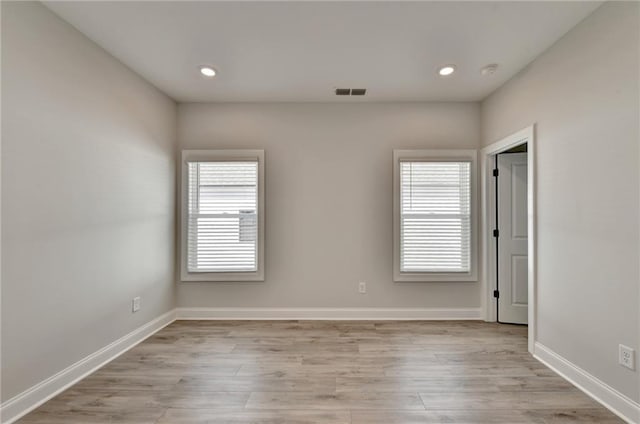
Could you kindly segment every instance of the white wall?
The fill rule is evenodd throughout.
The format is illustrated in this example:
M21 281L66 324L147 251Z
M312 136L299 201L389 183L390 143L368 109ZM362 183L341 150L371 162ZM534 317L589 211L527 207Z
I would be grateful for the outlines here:
M182 149L221 148L253 148L265 150L266 192L266 281L257 283L204 283L184 282L178 284L178 306L189 307L480 307L479 283L394 283L392 275L392 152L394 148L477 148L479 143L479 105L470 103L429 104L419 103L273 104L183 104L179 105L178 132L179 142ZM357 290L358 281L367 281L367 295L360 295Z
M639 185L640 178L639 125L639 3L606 3L517 76L482 103L482 143L486 145L536 122L537 157L538 293L538 341L629 397L640 401L638 373L618 366L618 343L640 349L638 311L640 302Z
M174 198L176 106L173 102L38 3L2 2L2 400L6 400L174 307ZM142 295L142 311L131 314L131 298Z

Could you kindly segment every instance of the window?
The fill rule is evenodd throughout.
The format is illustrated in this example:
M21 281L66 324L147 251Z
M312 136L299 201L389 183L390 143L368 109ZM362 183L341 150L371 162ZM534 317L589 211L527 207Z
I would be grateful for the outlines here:
M263 196L263 151L251 150L226 150L222 151L183 151L183 162L182 247L181 275L183 281L260 281L264 280L263 261L263 231L264 227Z
M475 258L474 206L475 202L475 151L462 150L458 151L395 150L394 158L394 280L399 281L470 281L476 279Z

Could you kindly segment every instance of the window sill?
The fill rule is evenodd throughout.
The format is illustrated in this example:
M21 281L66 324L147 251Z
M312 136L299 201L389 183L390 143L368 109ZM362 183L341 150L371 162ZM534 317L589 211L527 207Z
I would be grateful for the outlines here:
M215 273L209 273L205 272L201 273L195 273L183 272L181 275L181 281L184 282L264 282L264 273L259 271L257 272L237 272Z
M475 273L394 273L394 282L470 282L477 282L478 280Z

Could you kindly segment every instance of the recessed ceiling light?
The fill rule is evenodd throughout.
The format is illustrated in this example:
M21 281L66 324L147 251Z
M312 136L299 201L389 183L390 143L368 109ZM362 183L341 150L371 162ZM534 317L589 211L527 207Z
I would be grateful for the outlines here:
M455 65L445 65L438 70L438 74L441 76L448 76L452 75L455 71L456 69Z
M198 69L200 69L200 72L203 76L211 78L215 76L216 75L216 71L213 67L209 66L202 66Z

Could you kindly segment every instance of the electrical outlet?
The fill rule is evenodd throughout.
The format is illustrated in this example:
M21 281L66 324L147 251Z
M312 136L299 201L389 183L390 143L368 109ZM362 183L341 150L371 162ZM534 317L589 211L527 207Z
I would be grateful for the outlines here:
M635 351L631 348L621 344L619 346L619 364L632 370L635 370Z
M132 312L134 312L134 313L140 310L141 306L141 297L134 297L132 301Z
M359 282L359 286L358 287L359 293L363 294L366 293L366 282Z

